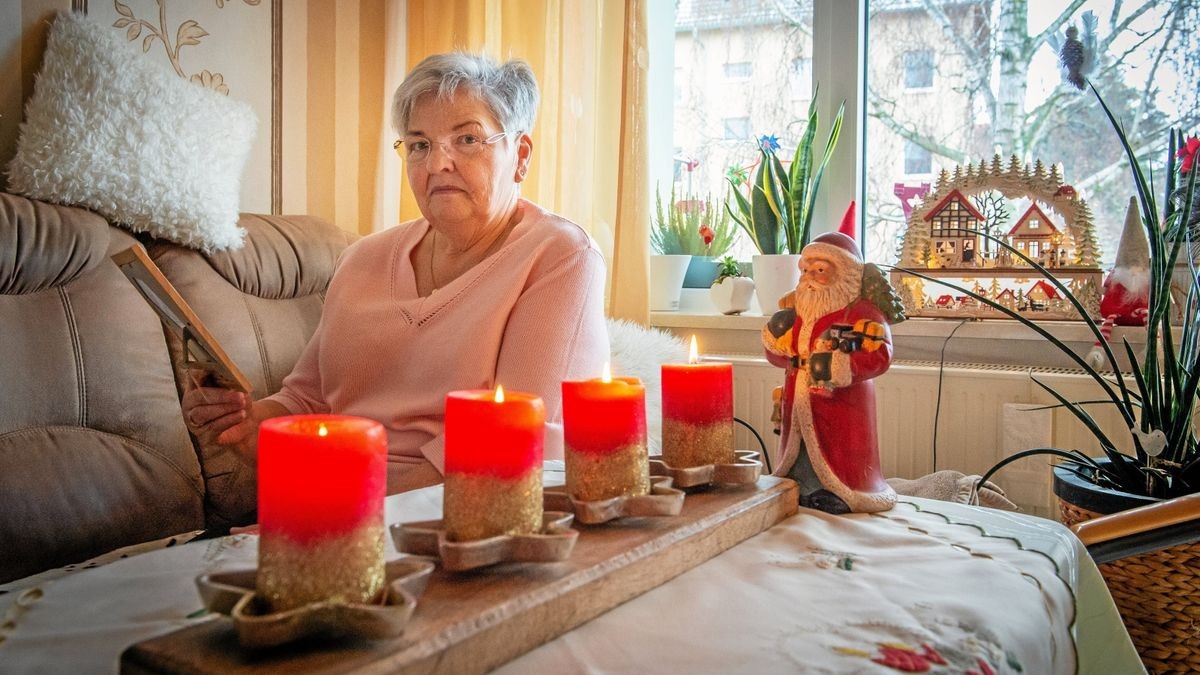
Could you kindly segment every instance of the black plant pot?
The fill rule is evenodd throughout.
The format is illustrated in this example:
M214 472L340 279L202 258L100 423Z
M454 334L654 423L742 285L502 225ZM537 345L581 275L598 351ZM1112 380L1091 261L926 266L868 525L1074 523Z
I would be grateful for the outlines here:
M1053 469L1053 492L1063 501L1079 508L1101 514L1110 514L1158 502L1158 499L1116 490L1100 486L1068 470L1066 466L1077 467L1078 465L1067 463L1055 465ZM1111 463L1105 458L1098 458L1097 463L1103 466Z

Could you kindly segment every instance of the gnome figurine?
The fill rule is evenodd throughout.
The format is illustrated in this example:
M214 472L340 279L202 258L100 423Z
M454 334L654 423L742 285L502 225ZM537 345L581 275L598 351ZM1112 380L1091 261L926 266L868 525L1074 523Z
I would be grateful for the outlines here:
M1129 326L1144 326L1147 320L1149 288L1149 249L1136 199L1131 197L1125 219L1114 266L1103 284L1100 306L1100 315L1104 318L1100 328L1103 339L1108 340L1114 325ZM1096 368L1103 366L1104 354L1098 341L1089 352L1086 358L1089 364Z
M878 267L864 263L855 239L855 206L852 202L838 231L819 235L800 254L801 275L797 288L784 299L788 307L775 313L761 332L768 361L787 370L780 398L780 458L775 474L794 478L801 487L801 505L833 513L884 511L892 507L897 497L882 475L876 430L873 379L886 371L891 362L892 348L889 324L903 320L902 305Z

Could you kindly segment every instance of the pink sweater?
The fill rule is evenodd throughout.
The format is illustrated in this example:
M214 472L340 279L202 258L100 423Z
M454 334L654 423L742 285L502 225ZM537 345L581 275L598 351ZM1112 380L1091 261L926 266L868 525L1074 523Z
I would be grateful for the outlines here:
M294 413L335 413L366 417L383 422L389 434L389 475L426 458L442 472L444 395L456 389L493 389L499 382L506 390L532 392L544 398L547 414L546 459L562 457L561 380L598 377L610 351L603 312L605 265L596 243L579 226L521 199L524 216L500 249L458 278L424 299L418 296L409 254L431 227L423 217L366 237L346 249L329 287L320 325L281 390L270 398Z

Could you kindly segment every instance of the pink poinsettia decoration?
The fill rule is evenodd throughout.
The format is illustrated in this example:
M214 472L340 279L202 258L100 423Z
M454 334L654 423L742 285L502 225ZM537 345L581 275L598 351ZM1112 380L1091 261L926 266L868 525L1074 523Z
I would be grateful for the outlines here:
M1176 157L1182 160L1181 173L1186 173L1190 171L1194 165L1198 153L1200 153L1200 138L1196 137L1190 137L1186 142L1177 152Z

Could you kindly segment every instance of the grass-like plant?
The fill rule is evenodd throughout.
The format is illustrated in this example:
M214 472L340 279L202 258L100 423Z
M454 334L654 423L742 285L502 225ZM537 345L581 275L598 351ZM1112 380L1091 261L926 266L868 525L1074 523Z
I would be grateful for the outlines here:
M677 201L674 186L672 186L669 204L664 206L660 192L656 189L655 217L651 231L651 244L654 251L661 254L676 254L719 257L730 250L737 231L717 200L710 195L703 200L691 200Z
M762 136L759 141L760 162L747 196L742 193L742 187L730 179L732 203L726 200L725 209L748 235L761 254L799 253L809 241L814 204L824 172L838 143L844 115L845 102L840 105L828 135L821 158L814 168L814 144L819 118L817 110L817 91L813 93L805 128L790 165L786 171L776 153L780 146L774 136Z
M1130 164L1143 226L1148 237L1150 254L1148 312L1145 343L1139 356L1127 339L1122 342L1132 370L1132 387L1121 374L1114 352L1080 302L1049 270L999 238L977 232L1029 265L1057 289L1077 311L1102 347L1111 372L1101 372L1043 327L1019 313L965 287L907 269L903 272L953 288L1031 328L1073 361L1097 383L1104 395L1095 400L1071 401L1035 377L1034 381L1075 417L1094 435L1109 462L1100 463L1076 449L1036 448L1022 451L1000 461L982 476L980 485L1008 463L1034 455L1052 455L1068 460L1067 469L1100 486L1147 497L1163 499L1200 492L1200 458L1195 415L1200 374L1200 284L1192 246L1196 239L1196 177L1200 170L1194 161L1177 174L1174 149L1183 146L1181 133L1172 130L1167 171L1168 177L1164 208L1160 210L1148 174L1134 152L1124 129L1093 85L1094 92L1118 136ZM1133 454L1123 453L1086 410L1090 406L1111 406L1125 419ZM1182 253L1189 273L1182 297L1172 297L1172 280ZM1177 338L1172 329L1173 307L1184 317ZM1184 188L1175 188L1175 177L1181 178Z

